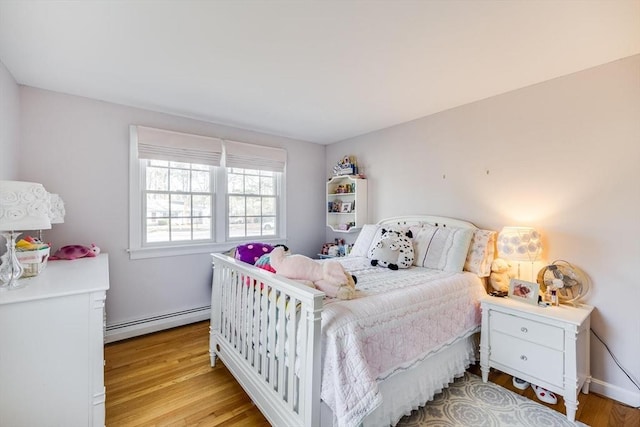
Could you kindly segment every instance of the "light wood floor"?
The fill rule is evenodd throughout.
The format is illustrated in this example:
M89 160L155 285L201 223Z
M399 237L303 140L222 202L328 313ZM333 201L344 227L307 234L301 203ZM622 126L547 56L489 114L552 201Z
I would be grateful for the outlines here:
M106 423L108 427L148 426L270 426L266 420L219 360L214 368L210 368L208 349L208 321L190 325L105 345L105 383L107 391L106 410ZM640 427L640 410L628 407L590 392L589 396L580 394L577 419L593 427ZM509 375L491 371L491 381L536 401L535 394L531 388L523 391L514 388ZM564 405L560 397L558 404L549 406L564 414ZM478 365L470 367L469 371L479 375Z

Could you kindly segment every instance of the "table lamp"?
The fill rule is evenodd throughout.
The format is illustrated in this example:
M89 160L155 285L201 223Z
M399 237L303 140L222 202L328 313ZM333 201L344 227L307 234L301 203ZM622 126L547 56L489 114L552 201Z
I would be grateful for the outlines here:
M23 272L23 268L16 256L16 239L23 231L30 230L51 229L50 215L50 199L49 194L41 184L31 182L15 181L0 181L0 232L6 240L6 253L1 257L0 272L0 290L13 289L20 287L18 280Z
M64 203L60 196L57 194L49 193L50 203L49 219L51 224L59 224L64 223L64 218L66 214ZM41 243L45 243L43 237L42 229L39 230L38 238Z
M532 281L535 281L533 275L533 264L538 258L542 251L542 246L539 233L533 227L515 227L509 226L503 228L498 236L497 247L499 257L509 260L518 261L527 261L531 263L531 269ZM518 278L520 278L520 264L518 264Z

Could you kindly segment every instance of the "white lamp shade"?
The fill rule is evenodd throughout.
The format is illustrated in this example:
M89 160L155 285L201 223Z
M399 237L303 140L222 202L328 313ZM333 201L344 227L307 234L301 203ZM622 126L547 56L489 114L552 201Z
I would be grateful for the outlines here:
M528 261L532 262L536 261L542 251L542 246L539 233L534 228L528 227L504 227L498 237L497 248L499 257L506 259L520 261Z
M49 216L51 224L55 224L64 223L64 217L66 213L64 203L58 194L50 194L50 207L51 207Z
M49 194L41 184L31 182L15 181L0 181L0 231L12 231L31 230L50 229L51 225L49 216L50 210L50 205Z

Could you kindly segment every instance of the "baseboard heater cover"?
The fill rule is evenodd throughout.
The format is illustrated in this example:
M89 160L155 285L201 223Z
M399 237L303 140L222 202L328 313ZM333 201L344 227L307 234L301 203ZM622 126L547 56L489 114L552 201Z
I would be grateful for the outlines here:
M113 324L106 326L105 337L105 343L113 342L142 335L192 323L210 319L210 304L209 306L200 307L141 319Z

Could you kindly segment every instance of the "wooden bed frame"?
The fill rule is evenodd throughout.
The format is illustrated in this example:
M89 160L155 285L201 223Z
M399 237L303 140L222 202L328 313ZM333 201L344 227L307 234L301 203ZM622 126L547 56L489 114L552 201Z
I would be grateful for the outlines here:
M213 367L218 356L273 426L303 426L316 427L320 425L322 403L320 398L321 380L321 316L324 293L296 282L221 254L212 254L214 271L212 285L211 323L210 332L210 359ZM377 223L383 225L401 225L406 226L425 223L464 228L477 228L469 222L440 216L416 215L388 218Z

